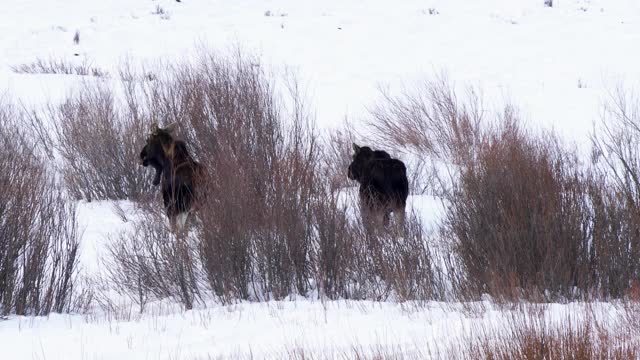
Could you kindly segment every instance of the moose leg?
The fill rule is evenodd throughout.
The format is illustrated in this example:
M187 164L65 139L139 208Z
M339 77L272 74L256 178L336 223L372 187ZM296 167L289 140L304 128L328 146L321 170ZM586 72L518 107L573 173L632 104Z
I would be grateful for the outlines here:
M170 197L166 197L164 198L165 202L165 205L166 213L169 223L169 227L171 232L176 233L178 222L178 216L181 214L178 214L174 200L173 202Z
M176 223L177 223L176 218L176 216L167 214L169 223L169 230L173 233L175 233L177 228Z
M402 232L400 233L404 235L406 227L405 218L406 216L404 207L401 207L394 210L394 216L397 228Z
M185 212L178 214L176 217L176 224L180 230L182 230L186 229L186 226L187 220L189 216L189 212Z
M385 210L381 212L382 214L382 223L385 228L386 228L389 226L391 211L387 210Z
M375 221L375 215L373 211L367 205L365 201L360 201L360 212L362 224L366 236L369 237L373 235L373 225Z
M368 198L361 195L360 198L360 212L363 226L367 229L370 229L378 219L377 218L377 212L376 212Z
M156 186L160 184L162 169L160 168L158 169L156 169L154 178L152 182L153 185Z
M189 211L180 211L175 204L171 204L166 210L166 213L169 220L169 225L172 232L176 233L185 229L187 220L189 216Z

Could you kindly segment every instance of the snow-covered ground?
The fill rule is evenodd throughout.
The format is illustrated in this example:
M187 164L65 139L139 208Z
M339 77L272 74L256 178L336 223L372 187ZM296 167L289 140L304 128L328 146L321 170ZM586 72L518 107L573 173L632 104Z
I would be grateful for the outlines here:
M400 305L363 302L335 302L327 304L303 301L222 306L182 313L167 311L167 314L147 315L139 319L127 321L88 320L81 316L53 315L48 318L17 318L0 323L0 336L3 344L13 344L8 349L3 345L3 358L10 359L204 359L222 356L246 356L251 353L258 358L271 355L276 358L298 348L321 354L335 351L339 354L350 351L354 343L368 350L378 345L402 345L405 350L425 349L434 338L443 341L452 336L459 335L463 326L469 327L470 319L446 312L436 304L422 308L403 310Z
M424 358L439 351L444 352L465 338L470 338L484 331L499 331L514 313L494 308L487 303L485 310L471 315L462 312L457 305L433 303L419 305L344 301L328 302L291 301L218 306L184 312L161 306L140 316L133 310L128 319L113 320L75 315L52 315L46 318L18 317L0 323L0 335L3 359L36 359L40 360L85 359L175 359L266 358L281 359L302 349L308 358L349 358L356 355L369 356L379 353L388 354L402 354L410 358ZM565 305L556 304L548 307L544 316L548 324L565 325L584 316L586 308L581 304ZM614 326L620 312L608 304L595 305L597 318L609 326ZM529 319L524 315L514 315L518 318Z
M2 3L0 11L0 91L13 100L39 104L58 100L83 80L77 75L16 74L11 68L43 59L62 59L75 63L87 62L114 75L123 61L146 62L187 59L200 47L224 52L238 45L258 55L275 71L294 70L304 84L321 128L337 126L346 118L358 123L378 98L378 85L390 86L392 91L444 72L457 86L477 86L491 103L500 104L508 101L518 106L525 118L544 128L556 128L564 137L584 146L607 93L620 83L635 85L640 78L640 2L633 0L555 0L553 8L545 7L542 0L366 0L240 0L197 1L193 0L19 0ZM302 346L322 352L348 349L355 344L398 344L408 348L449 341L471 323L496 319L492 312L476 318L432 304L405 312L400 305L344 302L325 304L302 300L292 302L211 307L185 313L170 309L127 320L94 319L79 315L53 315L47 318L13 318L0 322L1 359L194 359L252 352L256 356L270 355L277 358L284 351ZM79 220L83 229L82 266L89 273L97 270L107 236L127 226L108 203L80 204ZM428 201L416 200L416 207L430 212L437 208ZM558 312L569 307L557 305ZM79 44L72 40L79 33Z

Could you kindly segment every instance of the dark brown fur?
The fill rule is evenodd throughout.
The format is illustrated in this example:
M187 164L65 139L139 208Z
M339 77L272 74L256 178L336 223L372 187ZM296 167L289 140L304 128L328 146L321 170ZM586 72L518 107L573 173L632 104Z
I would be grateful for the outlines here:
M140 158L143 166L152 166L155 170L155 175L153 181L154 185L161 185L164 207L172 228L176 227L176 219L178 215L187 215L196 208L196 204L200 198L197 194L199 184L202 180L204 171L202 165L195 161L188 152L186 145L183 141L175 140L172 135L173 129L172 125L165 128L159 128L155 125L145 145L140 154Z
M359 194L362 215L364 220L371 221L371 214L374 218L381 217L384 225L388 225L390 215L393 211L400 223L404 222L404 215L409 189L405 166L403 162L397 159L392 159L389 154L381 150L373 150L366 146L360 147L353 143L354 151L353 160L348 170L348 177L360 183Z

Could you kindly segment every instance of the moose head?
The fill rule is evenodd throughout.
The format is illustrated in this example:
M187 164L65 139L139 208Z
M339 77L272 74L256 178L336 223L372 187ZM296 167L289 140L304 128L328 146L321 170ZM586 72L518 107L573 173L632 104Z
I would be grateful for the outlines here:
M370 162L377 159L391 159L391 156L386 151L380 150L373 150L367 146L358 146L357 144L353 143L354 154L352 158L353 160L348 169L348 178L352 180L360 181L369 167Z
M145 167L150 166L154 168L156 172L152 183L157 186L160 182L163 169L165 167L172 144L174 140L172 134L176 127L176 123L168 124L165 128L161 128L156 124L152 125L151 131L146 140L146 143L141 152L140 155L141 164Z

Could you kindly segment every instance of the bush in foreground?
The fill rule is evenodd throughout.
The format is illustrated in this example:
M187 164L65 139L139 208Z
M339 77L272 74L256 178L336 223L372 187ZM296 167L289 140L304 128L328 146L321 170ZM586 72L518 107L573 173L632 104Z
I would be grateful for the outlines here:
M637 101L621 92L612 95L594 135L594 166L580 162L576 153L553 134L528 130L511 106L497 114L486 110L476 91L471 91L462 100L447 80L437 80L395 97L383 92L383 101L374 109L371 124L379 139L396 151L410 153L430 169L427 186L435 194L441 196L446 210L440 232L454 254L447 261L450 280L455 286L457 299L476 298L485 292L497 298L543 300L595 297L601 298L622 298L640 278L637 259L640 252L638 233L640 159L640 130Z
M30 140L18 120L22 115L10 105L0 102L0 190L0 273L0 314L38 315L73 310L74 293L78 257L79 237L75 216L75 205L69 203L57 183L46 158Z

